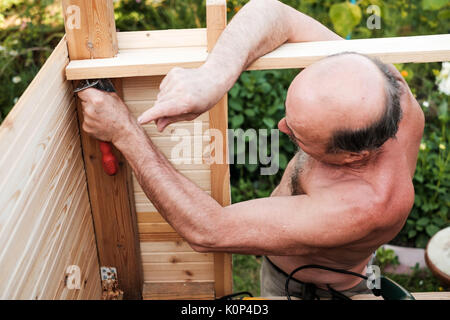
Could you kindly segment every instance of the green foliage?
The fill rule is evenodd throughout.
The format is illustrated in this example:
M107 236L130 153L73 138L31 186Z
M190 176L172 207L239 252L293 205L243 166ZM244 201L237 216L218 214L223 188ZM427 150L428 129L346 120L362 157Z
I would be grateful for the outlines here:
M448 5L448 0L422 0L421 3L422 8L425 10L438 10L442 8L447 5Z
M429 269L422 269L417 265L412 268L412 274L403 274L385 273L382 271L383 275L391 279L406 289L410 292L434 292L443 291L444 289L439 281L433 275Z
M335 30L338 34L344 37L350 34L353 29L360 23L362 16L361 10L359 6L348 2L344 2L342 3L338 3L331 6L329 14Z
M166 29L197 28L206 26L206 15L205 0L175 1L166 1L144 0L140 1L132 0L122 0L116 2L115 6L116 26L118 30L125 31L143 30Z
M399 265L398 256L396 255L394 250L390 249L385 249L384 247L380 247L376 252L376 260L374 264L379 266L381 268L379 269L384 269L387 265L394 266Z
M279 71L272 70L270 71L260 71L244 72L236 84L229 93L229 127L233 129L242 128L244 131L248 129L276 129L278 121L284 117L285 113L284 103L288 87L299 70L287 70ZM269 196L274 187L279 181L286 166L290 158L293 156L296 149L285 134L280 134L279 164L280 170L277 175L269 176L261 176L258 165L246 164L236 164L231 167L232 185L232 196L233 202L239 202L245 200ZM235 154L237 155L244 151L236 149L237 142L235 145Z
M260 272L261 258L251 255L233 255L233 291L235 292L248 291L255 296L260 296Z
M0 2L0 7L2 14L0 17L0 123L6 116L22 93L26 88L63 35L62 19L53 5L53 1L49 0L39 1L9 0ZM19 20L19 24L13 23ZM4 27L7 23L8 27Z

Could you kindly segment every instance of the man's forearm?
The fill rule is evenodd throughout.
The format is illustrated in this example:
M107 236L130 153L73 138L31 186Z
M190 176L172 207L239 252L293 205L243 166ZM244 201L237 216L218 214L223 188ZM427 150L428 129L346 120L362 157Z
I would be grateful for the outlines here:
M318 22L310 17L276 0L252 0L243 7L231 21L222 34L204 66L214 72L218 72L223 78L223 84L228 92L241 73L255 60L265 54L272 51L285 42L321 41L342 39Z
M216 233L214 229L218 222L222 208L216 201L192 182L180 174L154 145L140 126L133 120L132 123L118 141L114 141L115 146L121 151L131 166L136 175L138 181L146 194L158 211L177 231L183 237L196 249L213 246L213 237Z

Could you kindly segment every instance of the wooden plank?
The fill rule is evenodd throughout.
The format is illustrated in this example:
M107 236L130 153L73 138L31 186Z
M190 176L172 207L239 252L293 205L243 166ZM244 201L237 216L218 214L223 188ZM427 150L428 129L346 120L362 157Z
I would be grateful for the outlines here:
M211 190L211 178L210 171L208 170L181 170L180 173L187 178L199 186L202 190L207 191ZM135 186L135 193L141 193L144 197L145 195L134 174L133 175L133 182ZM136 200L138 200L137 197Z
M415 63L438 62L450 60L450 35L446 34L435 35L403 37L345 40L298 43L287 43L258 59L247 70L283 69L288 68L303 68L329 55L341 52L353 51L379 58L386 63ZM115 58L86 61L71 61L66 70L67 78L72 80L86 78L151 76L167 74L174 67L195 68L201 66L207 59L206 47L197 46L191 47L175 47L132 50L121 52Z
M215 156L219 152L222 154L218 158L220 162L211 164L211 195L221 206L227 206L231 204L230 177L230 171L228 163L228 136L227 132L228 126L228 103L227 94L209 111L209 125L211 129L219 130L222 134L222 150L215 150ZM208 52L212 51L216 43L227 24L227 12L225 0L207 0L207 38ZM223 296L232 293L232 258L231 254L223 253L214 253L215 296Z
M65 66L69 63L66 40L64 36L31 83L19 99L17 103L0 126L0 150L2 150L2 158L0 161L0 166L4 166L3 165L10 148L14 148L22 145L21 139L29 137L32 131L36 129L36 121L41 120L43 115L48 108L48 104L55 99L55 92L58 94L70 85L65 80ZM36 107L30 108L31 102ZM34 125L28 125L28 123L34 123Z
M142 259L143 263L173 263L194 262L208 262L213 263L213 255L209 253L185 252L157 252L155 253L142 253Z
M104 173L101 162L101 154L97 141L81 130L81 138L89 193L101 266L112 266L117 268L118 274L119 287L123 290L125 299L140 299L143 285L136 218L131 177L131 170L123 157L117 150L113 151L119 162L119 172L114 176L109 176ZM71 59L90 59L112 57L116 55L118 48L114 17L113 0L90 1L86 0L63 0L63 11L68 42L69 55ZM79 27L73 27L73 14L78 11L81 17ZM80 102L77 98L77 107L80 124L84 121ZM114 83L119 95L123 94L120 80Z
M197 280L206 281L214 281L214 264L210 262L185 262L181 263L144 263L143 266L145 282L163 282L186 281L193 281Z
M70 259L71 264L79 265L82 273L87 271L85 262L88 256L95 259L90 263L98 265L91 215L86 215L90 210L86 187L79 135L71 85L65 80L64 69L68 61L66 40L63 38L0 128L0 162L3 168L8 162L8 170L0 170L0 219L2 246L0 253L0 279L0 297L4 299L40 299L46 297L60 299L65 296L55 288L61 283L57 280L64 277L65 270L53 270L48 266L56 261L65 263ZM83 292L85 298L99 298L101 293L91 292ZM72 245L79 242L73 237L83 235L82 248ZM98 273L91 276L92 282L100 285L100 278Z
M62 2L66 31L69 54L71 60L85 59L108 58L115 56L118 51L118 47L114 14L114 6L113 1L107 0L99 0L95 1L85 0L63 0Z
M146 234L151 233L155 234L160 233L176 233L176 231L166 222L155 222L151 223L139 223L138 225L139 233L142 234Z
M177 240L179 241L165 241L156 243L148 242L141 242L141 251L144 255L146 253L167 252L194 252L194 251L187 242L182 240Z
M80 190L76 197L70 196L74 191L72 187L84 182L82 178L84 174L78 137L74 133L70 141L63 139L61 145L55 148L51 148L53 156L46 161L44 168L40 163L29 180L36 182L22 189L22 193L27 197L23 200L19 200L15 210L9 213L16 217L14 226L10 226L1 234L9 237L2 240L4 244L0 257L0 263L3 271L0 275L0 286L2 294L14 295L19 289L25 275L31 277L31 283L35 283L37 278L42 272L41 265L38 261L41 256L37 252L48 249L42 256L58 260L64 256L52 251L50 246L45 245L51 231L56 225L61 233L69 233L67 228L62 226L66 212L75 212L79 210L76 200L85 195L85 201L81 206L88 206L87 191L84 184L84 190ZM73 124L67 127L69 132L77 127ZM34 175L39 177L36 181ZM77 216L75 213L70 216Z
M417 293L412 293L412 294L416 300L450 300L450 292L415 292ZM377 297L371 294L360 294L362 295L358 295L352 296L352 300L383 300L383 298L381 297Z
M180 29L158 30L144 31L122 32L117 33L119 51L124 52L127 50L146 49L153 48L182 47L187 47L194 46L206 47L206 28L196 28L194 29Z
M214 299L214 282L188 282L184 283L158 282L144 284L143 297L144 300L176 300L180 299L199 300L210 300Z
M185 240L177 233L169 232L165 233L145 233L139 234L139 239L141 243L144 242L156 242L177 241L181 241Z

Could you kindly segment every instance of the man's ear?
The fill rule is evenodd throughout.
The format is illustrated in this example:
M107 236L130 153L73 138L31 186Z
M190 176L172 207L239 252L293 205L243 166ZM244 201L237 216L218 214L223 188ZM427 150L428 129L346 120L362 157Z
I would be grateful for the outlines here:
M365 151L357 152L348 152L344 160L345 165L346 164L350 164L355 162L359 162L366 159L370 156L370 152L367 150L363 150Z
M278 124L278 127L280 131L288 135L290 134L290 132L287 126L286 122L286 118L285 117L281 119Z

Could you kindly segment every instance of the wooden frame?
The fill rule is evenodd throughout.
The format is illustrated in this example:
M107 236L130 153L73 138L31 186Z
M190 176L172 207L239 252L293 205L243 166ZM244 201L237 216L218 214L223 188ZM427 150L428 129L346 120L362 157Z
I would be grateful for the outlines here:
M100 266L115 267L118 275L119 286L124 292L124 299L140 299L142 295L142 269L134 196L132 188L131 171L123 156L117 150L113 151L119 162L119 171L114 177L105 174L100 160L101 154L98 141L90 136L81 129L83 115L80 100L76 98L85 168L91 206L95 229ZM108 0L63 0L62 4L70 59L88 59L114 57L117 53L117 40L115 26L113 2ZM123 95L121 80L117 78L114 84L119 95ZM71 19L79 19L77 26ZM72 18L73 14L78 16Z
M202 37L206 37L206 30L202 29L192 30L175 30L119 33L118 41L119 51L115 58L84 61L71 61L66 70L68 79L73 80L85 78L146 76L163 75L174 67L183 67L187 68L198 67L207 60L207 46ZM256 60L247 70L298 68L303 68L329 55L340 52L353 51L377 57L387 63L420 63L450 60L450 34L387 38L331 41L300 43L288 43ZM171 40L178 37L184 41ZM151 39L156 39L151 43Z

